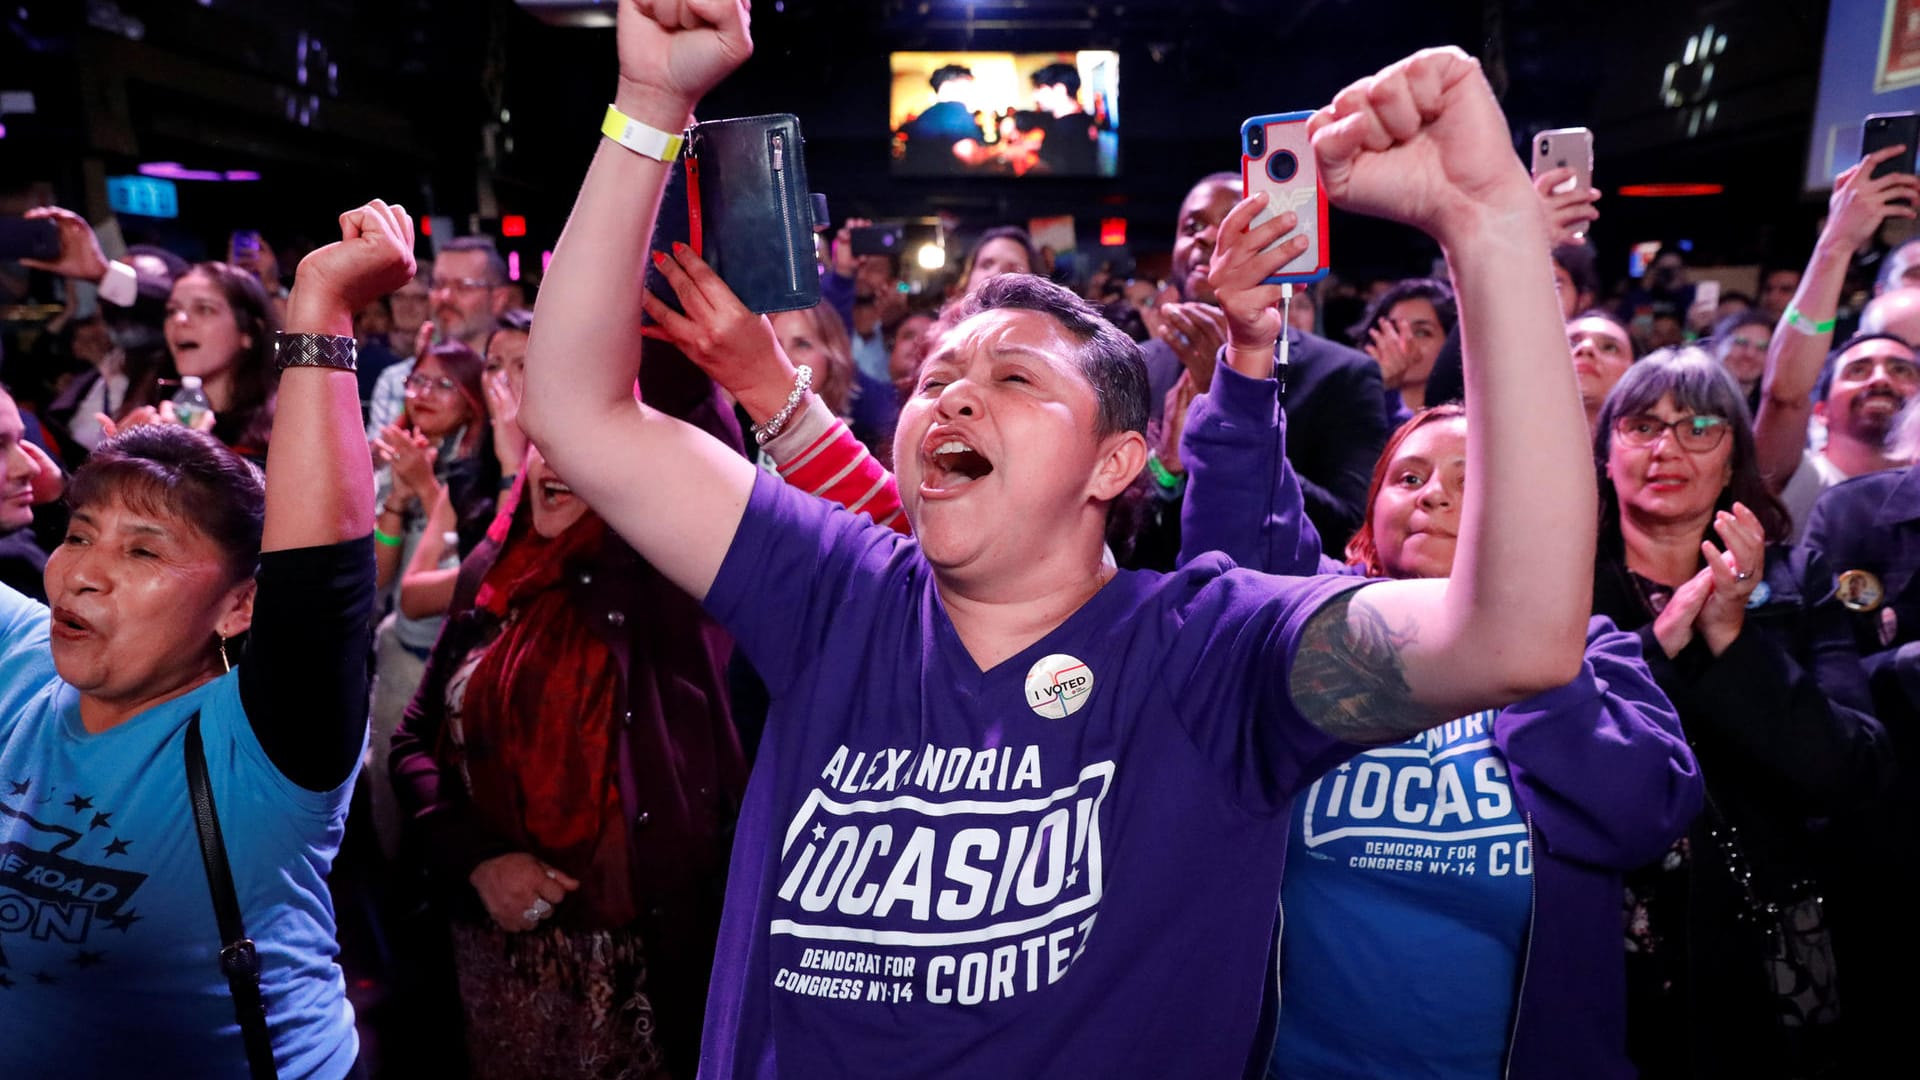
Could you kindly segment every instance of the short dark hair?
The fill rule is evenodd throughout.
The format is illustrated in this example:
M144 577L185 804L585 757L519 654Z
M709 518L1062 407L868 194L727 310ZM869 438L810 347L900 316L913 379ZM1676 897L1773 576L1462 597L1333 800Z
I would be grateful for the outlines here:
M1727 421L1734 443L1730 459L1731 477L1716 503L1718 510L1730 510L1734 502L1744 503L1757 517L1769 542L1783 542L1791 534L1791 519L1783 503L1770 491L1759 470L1756 444L1744 393L1724 366L1696 345L1657 349L1631 366L1609 394L1598 415L1594 432L1594 456L1602 505L1601 526L1602 536L1615 543L1620 537L1618 496L1607 470L1614 424L1619 417L1644 413L1670 393L1676 406L1698 415L1720 416Z
M1586 293L1591 297L1598 295L1601 287L1595 251L1590 245L1581 242L1556 245L1551 252L1552 260L1567 272L1577 291Z
M1833 381L1836 376L1841 356L1855 347L1875 341L1883 340L1895 343L1912 352L1916 351L1913 345L1897 335L1885 332L1855 333L1829 352L1815 387L1813 400L1823 403L1827 398Z
M1722 342L1738 330L1750 326L1758 326L1773 331L1774 321L1757 310L1750 309L1730 314L1722 318L1715 324L1710 339L1716 343Z
M1078 95L1081 85L1081 78L1075 65L1063 62L1057 62L1045 66L1035 71L1031 77L1031 84L1037 88L1053 85L1062 85L1070 96Z
M1630 355L1637 361L1639 357L1639 346L1629 326L1615 312L1599 308L1593 308L1577 313L1567 321L1569 326L1574 322L1590 319L1598 319L1606 321L1618 329L1628 342Z
M980 253L988 243L998 239L1007 239L1019 243L1026 252L1030 273L1040 274L1042 259L1026 229L1010 225L990 228L981 234L969 248L960 279L962 286L971 278L974 266Z
M503 312L496 321L495 333L502 331L514 331L530 334L534 317L534 311L526 308L512 308ZM488 344L492 341L489 335Z
M497 286L505 285L508 281L508 267L491 238L476 236L466 236L453 239L437 247L436 257L448 254L479 251L486 256L487 275L492 285Z
M987 311L1010 309L1040 312L1057 320L1080 345L1076 361L1095 393L1099 404L1094 433L1101 438L1124 430L1144 433L1148 418L1148 375L1139 345L1111 324L1091 304L1068 289L1035 275L1007 274L991 279L950 307L943 319L952 327Z
M237 582L257 573L265 508L264 478L259 469L210 434L172 424L150 424L133 427L99 444L69 482L64 500L72 513L115 499L134 511L184 522L210 538L224 554L231 580Z
M937 93L946 82L956 79L970 79L974 77L971 69L963 65L955 64L949 64L936 69L931 75L929 79L932 88Z
M1387 316L1397 304L1410 299L1425 299L1433 306L1440 320L1442 334L1451 334L1457 319L1457 307L1453 291L1447 282L1432 278L1412 278L1397 282L1382 292L1369 303L1361 319L1348 330L1348 337L1358 342L1367 341L1367 332Z

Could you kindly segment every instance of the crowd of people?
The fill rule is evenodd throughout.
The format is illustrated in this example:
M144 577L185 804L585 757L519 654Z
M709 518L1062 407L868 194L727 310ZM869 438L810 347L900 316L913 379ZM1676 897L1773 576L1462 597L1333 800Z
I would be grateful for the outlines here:
M1895 1056L1920 938L1902 909L1920 854L1910 727L1920 719L1920 243L1883 241L1920 204L1920 178L1875 170L1891 147L1842 172L1805 269L1770 268L1757 295L1696 299L1675 249L1626 286L1601 280L1590 243L1599 193L1526 172L1479 65L1456 49L1429 49L1352 84L1308 123L1329 200L1424 231L1444 253L1445 273L1293 296L1271 280L1308 242L1229 172L1199 176L1174 220L1170 279L1061 282L1022 228L984 229L939 300L902 287L897 258L852 253L853 218L823 243L817 307L759 316L687 245L653 239L673 156L603 139L531 310L487 239L442 239L427 258L405 207L371 201L283 279L269 246L198 264L140 246L111 257L80 213L43 206L61 241L38 280L98 290L6 358L0 420L0 1074L370 1077L422 1046L442 1073L504 1078L753 1076L1790 1077L1869 1075ZM623 3L614 107L634 127L680 132L703 95L753 52L745 4ZM373 869L371 969L342 973L345 907L329 871L358 836ZM383 1027L349 1003L362 976L391 985ZM1849 290L1877 262L1868 304Z

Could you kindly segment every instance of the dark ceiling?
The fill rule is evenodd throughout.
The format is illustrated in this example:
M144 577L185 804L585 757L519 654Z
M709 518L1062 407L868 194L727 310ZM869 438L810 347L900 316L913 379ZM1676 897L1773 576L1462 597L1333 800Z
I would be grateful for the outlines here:
M1607 248L1642 239L1687 236L1705 259L1738 263L1804 255L1819 206L1798 192L1827 7L1821 0L1615 0L1605 3L1528 0L1307 0L1281 5L1250 0L978 3L955 0L764 0L754 6L755 58L708 99L703 116L793 111L807 132L810 177L840 215L913 216L948 209L971 227L1058 213L1128 219L1133 247L1144 253L1170 244L1174 205L1200 174L1237 165L1234 135L1243 116L1323 104L1344 84L1424 45L1455 43L1483 59L1520 142L1542 127L1593 127L1606 216L1595 236ZM261 171L263 182L184 194L182 233L216 238L237 224L318 234L345 203L383 194L456 218L525 214L535 246L557 234L613 81L610 31L559 26L501 0L14 0L0 44L0 90L34 89L40 106L33 117L5 116L10 138L0 142L0 183L49 179L65 202L101 202L100 177L152 159ZM1114 48L1122 54L1122 176L1108 180L907 181L888 176L887 52L901 48ZM1334 266L1351 272L1419 270L1431 251L1393 227L1340 219L1334 226ZM1695 201L1618 199L1618 185L1658 179L1722 182L1725 194ZM1729 41L1705 87L1700 64L1681 64L1687 40L1711 25ZM612 4L557 0L588 12Z

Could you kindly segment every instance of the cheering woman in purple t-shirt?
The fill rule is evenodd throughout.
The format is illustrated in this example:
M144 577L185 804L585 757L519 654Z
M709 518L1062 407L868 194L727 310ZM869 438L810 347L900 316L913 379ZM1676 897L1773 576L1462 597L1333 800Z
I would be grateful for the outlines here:
M1463 305L1477 424L1457 573L1446 582L1275 579L1204 559L1172 576L1117 571L1101 560L1107 507L1144 466L1145 370L1136 346L1064 289L1014 275L982 287L930 354L917 392L903 409L895 464L911 540L787 488L693 429L631 400L646 244L673 141L700 96L750 55L745 5L724 0L631 1L619 9L621 134L599 149L547 278L529 354L522 424L572 486L659 571L709 606L765 678L775 701L738 826L702 1055L707 1075L1223 1075L1241 1071L1252 1042L1291 796L1361 746L1395 743L1430 725L1562 685L1579 672L1590 588L1592 481L1569 364L1542 363L1566 348L1546 260L1547 227L1488 86L1473 62L1453 49L1424 52L1348 89L1312 122L1319 168L1334 202L1427 229L1448 253ZM655 255L684 303L711 272ZM772 439L808 393L803 382L757 434ZM1260 236L1299 254L1290 213ZM1562 543L1529 543L1524 523L1554 530Z

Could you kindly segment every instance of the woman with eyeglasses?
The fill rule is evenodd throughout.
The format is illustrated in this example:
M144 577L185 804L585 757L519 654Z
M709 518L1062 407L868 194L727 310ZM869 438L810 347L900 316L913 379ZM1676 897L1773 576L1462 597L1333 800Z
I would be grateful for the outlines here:
M1595 452L1602 506L1594 592L1595 612L1640 635L1648 667L1677 709L1699 763L1708 804L1687 835L1660 860L1629 875L1626 900L1630 1051L1645 1077L1801 1076L1816 1070L1837 1030L1815 971L1826 963L1818 940L1820 884L1810 876L1820 820L1878 792L1890 778L1891 752L1865 694L1859 659L1826 568L1779 546L1789 533L1789 517L1759 476L1751 424L1739 388L1723 367L1703 349L1660 350L1634 364L1613 388L1596 419ZM1765 906L1769 904L1797 913L1808 932L1794 961L1771 970L1798 987L1777 990L1768 980Z
M375 441L377 515L374 535L380 595L397 599L399 573L425 535L431 510L441 501L453 472L465 462L484 459L489 453L488 413L482 382L483 360L464 344L449 341L420 355L405 382L405 407L399 424L389 425ZM375 639L375 680L371 745L373 769L383 769L391 736L420 681L425 662L443 621L439 616L411 617L397 607L380 622ZM384 785L373 785L374 821L384 846L391 855L399 837L391 795Z

